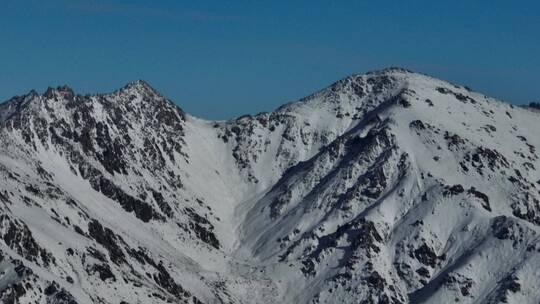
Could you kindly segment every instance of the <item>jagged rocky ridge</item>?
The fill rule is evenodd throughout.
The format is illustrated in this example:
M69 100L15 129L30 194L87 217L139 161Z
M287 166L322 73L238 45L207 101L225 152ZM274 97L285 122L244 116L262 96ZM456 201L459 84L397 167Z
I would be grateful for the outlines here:
M532 107L516 107L431 77L395 68L347 77L314 94L270 112L224 121L205 121L188 115L141 80L112 93L80 96L67 87L51 88L41 95L33 91L0 104L0 297L3 303L477 303L537 303L540 266L540 162L538 157L540 113Z

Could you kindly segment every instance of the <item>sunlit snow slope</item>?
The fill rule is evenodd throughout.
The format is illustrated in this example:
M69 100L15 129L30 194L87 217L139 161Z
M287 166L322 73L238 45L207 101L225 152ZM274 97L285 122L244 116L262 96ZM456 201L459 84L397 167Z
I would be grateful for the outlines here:
M540 111L530 108L513 106L453 84L397 68L393 68L345 78L312 95L271 112L224 121L206 121L188 115L141 80L112 93L82 96L65 87L15 97L0 105L0 303L397 303L536 303L540 302L540 162L537 150L540 145Z

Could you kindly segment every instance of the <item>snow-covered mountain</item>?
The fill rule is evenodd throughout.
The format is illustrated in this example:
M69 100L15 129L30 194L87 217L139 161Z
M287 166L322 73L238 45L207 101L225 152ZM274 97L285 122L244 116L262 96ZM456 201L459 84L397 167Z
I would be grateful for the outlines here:
M452 303L538 303L540 297L540 162L537 149L540 145L540 112L532 107L516 107L453 84L396 68L347 77L312 95L271 112L224 121L206 121L188 115L141 80L112 93L82 96L65 87L15 97L0 106L0 303Z

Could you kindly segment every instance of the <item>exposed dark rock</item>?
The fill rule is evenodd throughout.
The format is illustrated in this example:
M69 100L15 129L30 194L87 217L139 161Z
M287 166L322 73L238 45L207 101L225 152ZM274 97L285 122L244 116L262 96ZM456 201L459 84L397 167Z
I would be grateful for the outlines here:
M220 247L220 243L219 241L213 232L214 226L205 218L201 216L192 209L187 207L185 210L189 216L191 220L189 224L190 230L194 232L197 238L198 238L204 242L217 249L221 248Z
M173 213L172 209L168 203L165 200L162 194L154 190L152 190L152 195L158 206L163 213L168 217L172 217Z
M414 128L419 130L423 130L427 128L425 127L424 123L420 120L414 120L416 121L412 121L409 125L410 128Z
M386 285L387 284L385 279L377 272L373 271L366 279L367 284L372 288L377 289L375 290L383 291Z
M47 267L52 263L56 263L54 257L45 249L39 246L33 236L31 231L25 224L11 218L6 214L0 214L0 237L8 247L14 250L26 259L37 263Z
M414 250L414 256L419 262L432 268L434 268L435 267L437 263L438 257L433 250L428 245L424 243L418 248Z
M489 199L487 195L477 190L476 189L475 187L471 187L467 192L469 194L474 196L478 198L482 201L482 207L488 211L492 211L490 205Z
M192 295L181 286L177 283L173 279L165 268L161 261L157 266L158 273L153 275L155 282L161 287L171 294L180 299L185 298L190 298Z
M104 281L111 279L113 282L116 281L116 278L108 264L105 263L101 264L94 264L86 271L90 274L98 273L101 280Z
M427 278L429 278L430 274L428 269L424 267L422 267L416 270L416 272L421 276Z
M119 245L118 246L119 241L118 237L115 235L113 231L106 227L104 227L96 220L92 220L88 225L88 231L89 235L105 248L109 252L109 256L111 260L117 265L121 264L126 263L126 258L124 253Z
M445 186L444 189L443 194L446 196L451 196L458 195L464 192L465 191L462 185L458 184L457 185L449 186Z
M63 304L77 304L77 302L73 296L67 291L63 288L59 286L57 282L52 282L45 288L44 293L48 298L49 299L46 303Z
M109 198L116 201L128 212L133 212L137 218L141 219L143 222L147 222L153 219L163 219L149 204L138 199L126 193L112 182L102 176L98 176L97 178L89 180L92 186L96 191L99 191Z
M16 304L20 303L19 299L23 297L26 293L27 292L22 283L18 283L12 284L8 286L4 289L0 291L0 301L5 304Z

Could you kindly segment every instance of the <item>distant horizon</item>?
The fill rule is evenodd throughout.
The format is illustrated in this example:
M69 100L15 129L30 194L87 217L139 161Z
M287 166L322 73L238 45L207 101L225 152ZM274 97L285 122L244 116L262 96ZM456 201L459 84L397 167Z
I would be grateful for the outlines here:
M479 92L513 104L526 104L540 101L539 77L540 71L540 2L520 0L519 5L500 0L491 1L487 4L458 0L450 4L421 0L410 3L362 3L355 1L330 1L254 3L242 0L232 2L209 0L186 4L171 0L150 1L94 0L6 0L0 13L0 100L4 101L33 89L40 91L50 86L67 85L80 93L110 92L136 79L143 79L190 114L207 119L223 119L275 109L282 104L302 98L348 75L397 66L470 87Z

